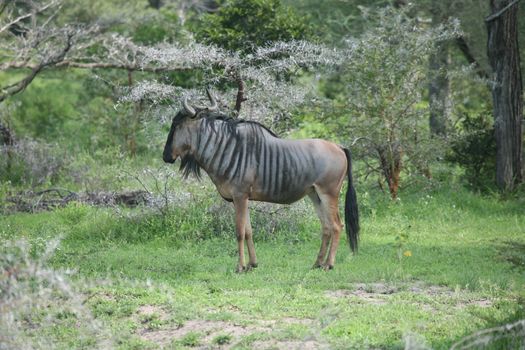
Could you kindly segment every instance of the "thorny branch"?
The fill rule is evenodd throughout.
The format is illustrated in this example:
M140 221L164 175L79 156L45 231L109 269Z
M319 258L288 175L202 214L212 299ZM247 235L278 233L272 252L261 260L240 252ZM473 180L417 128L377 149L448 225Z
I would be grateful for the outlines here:
M8 22L3 25L0 29L0 33L1 33L9 29L13 26L30 17L35 16L42 13L51 7L59 5L60 2L56 0L53 0L39 8L33 9L24 14L12 19L10 14L4 17L8 18ZM7 8L8 2L7 4L7 0L3 5L2 10L1 8L0 15Z
M233 113L239 114L242 106L243 117L261 121L267 118L283 118L293 108L305 100L311 87L298 87L291 77L298 72L313 67L328 67L340 65L349 57L349 53L302 41L280 42L260 48L254 53L247 57L212 46L193 43L183 46L175 44L163 43L152 46L145 46L134 43L131 39L114 33L105 33L99 24L84 28L58 25L54 19L56 12L44 11L54 7L60 9L61 0L50 0L47 4L39 7L33 2L28 3L35 7L27 11L33 14L34 25L24 29L23 35L13 35L7 30L0 35L0 49L4 55L0 58L0 71L19 69L28 70L25 77L15 82L0 86L0 102L13 95L22 91L44 70L63 68L93 69L97 68L158 73L199 69L205 72L203 85L218 84L234 87L223 100L234 100ZM137 81L128 90L133 99L145 94L152 96L156 93L163 94L169 90L174 91L172 86L163 87L161 83L143 82ZM7 9L7 20L0 22L1 28L10 28L14 22L22 22L29 17L20 17L14 9ZM156 91L149 89L155 85ZM159 100L151 97L150 101ZM146 86L150 88L142 90Z
M0 103L8 97L17 93L23 90L33 81L37 74L45 68L49 66L55 65L59 62L63 60L66 55L70 50L72 46L72 40L76 33L66 33L65 44L61 51L58 52L58 54L48 57L37 65L33 67L30 73L26 77L15 83L2 87L2 92L0 95Z

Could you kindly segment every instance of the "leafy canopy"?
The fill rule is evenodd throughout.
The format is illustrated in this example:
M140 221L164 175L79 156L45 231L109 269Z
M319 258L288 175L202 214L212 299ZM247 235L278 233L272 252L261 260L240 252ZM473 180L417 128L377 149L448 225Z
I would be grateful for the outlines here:
M228 50L237 51L247 54L254 52L256 47L265 46L270 42L281 41L300 40L307 39L310 35L306 22L295 13L291 8L281 4L280 0L228 0L216 13L203 15L193 28L195 36L198 41L217 45Z

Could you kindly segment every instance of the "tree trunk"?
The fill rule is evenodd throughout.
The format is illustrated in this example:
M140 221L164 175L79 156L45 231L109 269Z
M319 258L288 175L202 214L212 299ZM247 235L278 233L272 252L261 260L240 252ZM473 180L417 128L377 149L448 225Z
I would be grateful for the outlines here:
M397 143L385 146L380 146L376 148L379 156L381 168L387 182L392 200L396 200L398 195L399 186L400 178L400 174L402 167L402 154L403 154L401 146Z
M142 101L134 103L133 109L130 115L130 119L125 127L127 130L125 137L126 142L129 154L131 158L135 157L137 153L137 139L136 135L138 131L138 127L140 115L142 108ZM130 88L133 86L133 72L130 70L128 70L128 84Z
M4 125L0 120L0 145L5 145L10 146L14 144L14 137L12 132L8 125Z
M450 94L450 82L447 76L447 72L450 60L449 48L450 44L446 42L440 42L436 44L436 51L431 55L429 65L430 76L429 89L429 98L430 116L429 120L430 130L433 135L445 136L446 132L446 125L449 118L451 109ZM432 21L434 25L438 25L447 20L448 16L441 8L440 4L437 0L433 0L432 5Z
M522 167L522 129L523 107L523 92L518 43L518 0L490 0L492 15L486 18L488 34L487 52L492 71L492 88L494 121L497 152L496 157L496 181L499 188L504 191L513 189L523 180Z
M450 115L450 82L447 76L447 70L449 63L449 45L446 43L439 43L437 50L430 58L430 74L431 74L429 86L429 98L430 116L429 120L430 130L433 135L437 135L444 136L446 133L447 121Z

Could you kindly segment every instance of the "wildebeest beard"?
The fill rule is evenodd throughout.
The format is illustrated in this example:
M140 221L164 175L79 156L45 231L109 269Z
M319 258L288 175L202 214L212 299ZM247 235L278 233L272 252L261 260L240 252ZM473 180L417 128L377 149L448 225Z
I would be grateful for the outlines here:
M201 168L194 156L190 154L186 154L181 160L180 170L183 174L183 178L186 179L191 175L193 174L196 178L200 180L201 178L201 174L200 170Z

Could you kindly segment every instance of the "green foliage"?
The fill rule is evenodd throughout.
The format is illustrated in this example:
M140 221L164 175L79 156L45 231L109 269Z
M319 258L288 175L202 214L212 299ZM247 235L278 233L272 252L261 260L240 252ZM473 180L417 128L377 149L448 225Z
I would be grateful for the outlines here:
M329 42L335 45L340 45L342 39L352 36L358 36L367 28L374 19L361 16L361 10L364 8L375 8L375 9L389 5L392 2L388 0L323 0L322 3L317 0L304 0L300 1L290 0L284 0L282 2L296 9L300 15L308 16L308 25L313 28L312 31L325 42Z
M157 11L141 20L136 22L135 26L131 26L133 41L145 45L151 45L165 41L171 42L178 41L182 41L184 37L181 26L179 24L180 21L175 12L164 10Z
M212 341L214 344L221 345L225 345L231 343L232 339L231 335L223 334L215 337Z
M465 115L460 124L461 130L452 142L451 149L446 158L449 161L461 165L465 170L465 178L474 189L482 189L493 188L495 181L496 147L492 117L487 113L481 113L476 115Z
M215 44L228 50L239 51L245 54L252 52L257 46L264 46L271 42L280 41L289 41L295 39L306 39L310 34L308 27L304 19L300 17L289 7L282 4L280 0L227 0L216 13L204 15L192 26L193 31L197 40L203 42Z
M201 334L200 334L196 332L188 332L179 342L180 344L186 346L191 347L195 347L199 345L200 343Z
M361 156L369 158L373 164L372 168L379 168L388 184L392 197L395 198L399 182L399 174L409 164L420 173L425 173L430 160L438 157L441 148L437 138L431 138L428 128L428 107L423 98L423 92L427 85L428 56L436 49L436 43L454 38L458 33L456 25L427 28L419 24L416 19L409 16L406 9L385 8L365 15L374 16L378 23L363 34L360 38L349 41L349 59L341 78L346 84L343 97L339 95L341 102L348 110L345 115L348 127L342 130L351 138L360 137L360 146Z
M81 93L81 86L77 81L59 78L57 75L52 75L47 79L40 79L34 82L27 89L24 94L17 95L11 103L15 103L16 108L10 118L13 122L13 126L20 136L26 136L44 139L49 141L54 140L69 132L73 132L76 127L74 122L78 120L80 115L77 106Z

